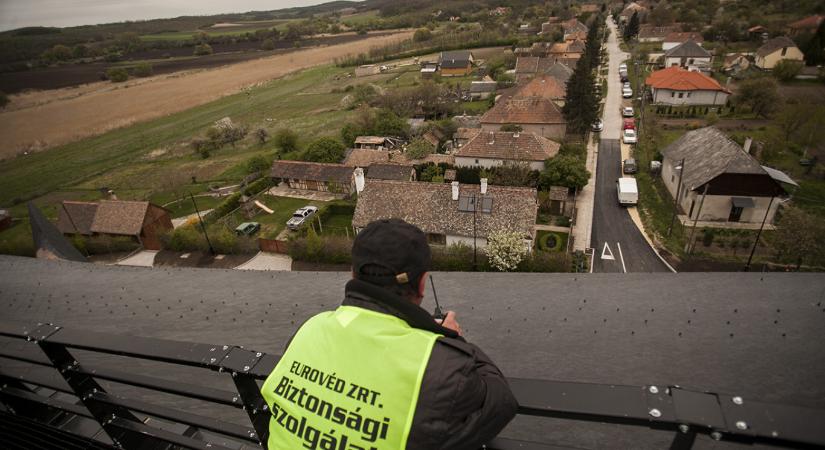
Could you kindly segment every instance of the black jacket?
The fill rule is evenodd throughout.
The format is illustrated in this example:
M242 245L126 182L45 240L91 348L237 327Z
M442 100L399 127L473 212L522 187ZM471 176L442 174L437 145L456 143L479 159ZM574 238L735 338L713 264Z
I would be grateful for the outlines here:
M413 327L432 331L445 335L435 342L423 379L418 401L407 445L407 449L477 449L497 435L515 415L518 405L502 373L486 355L476 346L467 342L453 331L439 326L425 310L379 287L357 280L351 280L346 287L346 294L343 304L394 315L404 320Z

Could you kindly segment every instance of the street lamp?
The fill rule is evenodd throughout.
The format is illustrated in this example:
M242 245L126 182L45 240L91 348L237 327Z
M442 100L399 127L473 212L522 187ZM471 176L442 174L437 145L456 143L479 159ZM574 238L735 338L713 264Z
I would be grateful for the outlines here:
M685 160L686 159L682 158L678 165L673 168L679 171L679 180L676 193L674 197L674 205L673 212L671 220L669 227L667 231L667 237L672 236L671 235L678 210L678 200L681 193L682 184L682 180L684 171Z

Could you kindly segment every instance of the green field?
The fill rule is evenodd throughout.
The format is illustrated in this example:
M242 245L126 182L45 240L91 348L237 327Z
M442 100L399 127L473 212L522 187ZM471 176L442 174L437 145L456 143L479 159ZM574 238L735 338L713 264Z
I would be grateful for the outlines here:
M120 199L151 200L162 205L189 193L202 193L212 185L224 186L237 183L246 173L245 162L254 155L273 155L276 150L272 141L261 145L251 135L234 147L227 147L215 152L207 160L195 155L189 144L192 138L201 137L215 121L227 117L253 131L262 127L272 136L280 128L289 128L298 133L302 144L324 135L335 135L354 112L343 109L340 104L345 94L339 90L340 82L334 78L345 73L345 69L325 66L293 74L252 89L247 93L234 95L173 115L111 131L99 136L0 163L0 173L4 178L4 188L0 193L0 205L11 208L13 217L24 220L27 216L26 201L33 200L49 218L56 219L56 208L62 200L94 200L103 198L98 189L105 187L115 190ZM31 248L27 223L0 233L0 253L21 253L20 248ZM173 217L192 213L194 209L185 202L173 206ZM200 197L199 208L208 209L218 204L216 200Z
M341 18L341 23L351 28L356 27L367 24L378 19L378 10L372 10L347 16Z
M173 31L150 34L140 36L141 40L146 41L172 41L191 40L199 34L203 32L211 37L220 36L235 36L242 35L246 33L253 33L258 30L263 30L270 29L274 27L283 32L286 28L286 24L291 20L273 20L271 21L247 22L236 22L240 26L234 27L208 28L200 30L178 31Z

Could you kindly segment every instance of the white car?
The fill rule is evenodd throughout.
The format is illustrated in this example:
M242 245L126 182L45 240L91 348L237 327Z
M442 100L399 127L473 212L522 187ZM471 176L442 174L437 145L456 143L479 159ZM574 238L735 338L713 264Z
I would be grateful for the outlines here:
M628 67L627 68L627 64L623 63L619 65L619 71L627 71Z
M622 94L623 98L632 98L633 96L633 94L632 89L628 88L623 88L622 90Z
M623 107L622 110L622 117L634 117L634 112L633 107Z
M287 227L291 230L296 230L307 221L308 218L317 213L318 209L316 206L305 206L295 211L290 219L286 223Z
M623 132L622 138L624 143L627 144L636 144L637 142L637 136L635 130L629 129L624 129Z
M631 89L631 85L629 81L623 83L623 89Z
M604 122L600 119L598 119L592 124L591 129L594 132L599 132L603 131L604 127Z

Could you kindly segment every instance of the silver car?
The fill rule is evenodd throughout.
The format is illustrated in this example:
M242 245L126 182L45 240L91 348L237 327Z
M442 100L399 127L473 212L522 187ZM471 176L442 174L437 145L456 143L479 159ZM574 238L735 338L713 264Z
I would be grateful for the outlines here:
M312 216L317 213L318 209L316 206L306 206L299 209L294 212L292 217L288 220L286 224L289 229L294 231L300 228Z

